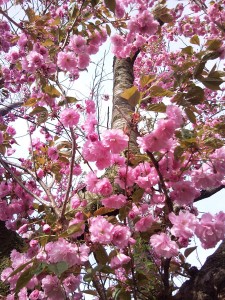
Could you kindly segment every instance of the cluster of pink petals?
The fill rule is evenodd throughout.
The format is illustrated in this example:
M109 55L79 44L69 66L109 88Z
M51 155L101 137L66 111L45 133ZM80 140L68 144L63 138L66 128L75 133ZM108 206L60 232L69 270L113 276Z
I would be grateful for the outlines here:
M193 203L194 199L198 197L200 195L200 191L195 188L192 182L188 181L180 181L172 184L173 191L170 194L171 199L176 203L181 206L184 205L188 205Z
M162 257L170 258L177 255L179 250L178 246L175 241L172 241L168 235L166 233L162 232L163 233L152 235L150 239L150 244L154 251L157 256Z
M215 247L217 243L225 238L225 214L224 212L220 212L214 216L213 215L209 213L205 213L201 218L200 222L196 228L195 233L200 240L203 248L206 248L204 249Z
M77 125L79 121L79 118L80 116L78 112L72 108L65 108L60 114L60 120L62 124L66 127L72 127Z
M122 266L123 265L128 263L131 259L130 257L122 253L119 253L111 259L110 264L111 268L116 269Z
M127 197L122 194L117 194L113 195L109 196L111 197L103 198L101 201L104 206L108 208L119 209L124 206L127 202Z
M90 250L85 244L78 246L74 243L70 243L64 239L59 237L58 241L54 242L47 243L45 247L45 250L47 254L47 261L51 263L55 263L63 261L67 262L69 266L81 265L88 260L88 258Z
M179 238L181 237L182 238L187 240L193 236L196 227L198 222L196 216L193 214L187 211L180 211L178 216L173 213L170 213L169 215L169 219L173 225L171 229L171 233L175 236Z

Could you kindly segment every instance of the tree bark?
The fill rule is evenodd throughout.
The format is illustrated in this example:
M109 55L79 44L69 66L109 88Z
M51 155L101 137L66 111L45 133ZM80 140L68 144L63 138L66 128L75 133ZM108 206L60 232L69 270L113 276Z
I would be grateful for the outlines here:
M113 97L112 120L112 128L117 129L126 130L130 137L129 142L129 152L134 154L140 152L137 144L137 131L135 127L132 123L132 115L135 111L135 107L131 106L128 101L120 96L123 91L133 86L134 79L133 68L134 61L136 56L132 59L130 58L118 59L114 56L113 71L114 78L113 87Z
M200 270L193 274L192 278L184 283L179 290L178 294L174 298L174 300L225 300L225 241L223 241L219 247L212 255L208 257L205 263Z
M24 246L25 246L24 241L17 233L11 230L8 230L5 226L5 222L1 221L0 222L0 269L0 273L6 268L10 266L11 262L10 261L10 255L12 250L15 249L20 252ZM8 294L8 285L4 284L1 280L0 285L0 297L3 296L7 296Z

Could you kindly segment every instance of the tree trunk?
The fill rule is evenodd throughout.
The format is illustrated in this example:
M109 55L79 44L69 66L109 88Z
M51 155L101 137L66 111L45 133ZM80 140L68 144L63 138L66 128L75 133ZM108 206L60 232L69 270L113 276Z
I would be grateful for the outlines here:
M5 222L1 221L0 222L0 269L0 273L6 268L10 266L11 262L10 261L10 254L13 249L16 249L17 251L21 251L24 245L24 241L23 240L16 232L9 230L5 227ZM7 285L2 282L0 282L0 297L3 296L7 296L8 294L8 285Z
M179 290L178 294L174 298L174 300L225 300L225 241L223 241L219 247L212 255L208 257L205 263L200 270L193 274L192 278L184 283Z
M133 66L135 58L131 59L130 58L118 59L114 57L113 70L114 79L113 86L113 98L112 121L112 128L117 129L125 130L130 135L129 144L129 151L134 154L140 152L137 143L137 131L134 124L132 124L132 115L135 111L134 107L130 105L128 101L120 96L123 91L133 86L134 78L133 70Z
M193 272L191 279L186 281L181 287L176 295L171 297L174 300L225 300L225 240L214 253L208 257L205 263L201 269L194 268L195 272ZM118 59L114 58L114 63L113 67L114 75L113 100L112 123L112 128L121 129L128 128L131 130L130 147L130 151L135 154L135 153L139 152L136 140L137 136L137 132L130 127L129 121L131 120L131 116L135 110L129 103L127 100L123 99L120 95L124 90L133 86L134 77L133 72L133 65L134 61L129 58L123 59ZM211 196L224 187L222 186L212 191L202 191L201 196L195 200L197 201Z

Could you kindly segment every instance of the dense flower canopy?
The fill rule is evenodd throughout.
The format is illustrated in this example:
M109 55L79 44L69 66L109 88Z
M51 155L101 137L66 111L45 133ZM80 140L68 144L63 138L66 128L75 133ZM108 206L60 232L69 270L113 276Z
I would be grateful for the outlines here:
M0 113L0 221L4 221L7 229L15 231L24 239L26 246L21 253L14 249L11 254L12 265L2 271L1 278L10 285L6 299L84 299L85 294L90 295L95 299L169 299L176 287L174 280L177 275L189 276L184 249L189 248L193 237L197 236L204 249L212 248L225 238L225 211L215 214L198 212L194 203L209 193L213 194L224 187L225 181L224 72L225 47L224 43L225 21L224 1L205 1L110 0L47 1L0 1L1 66L0 71L0 95L3 108ZM103 45L111 43L111 53L114 57L114 68L113 121L111 129L108 121L109 115L103 104L103 114L108 116L103 118L100 105L101 86L106 80L103 60L99 83L94 77L91 93L84 97L74 92L79 89L80 77L96 64L96 54L100 56ZM28 135L29 145L28 150L19 141L24 132ZM116 70L117 62L129 64L129 68L122 74L123 66ZM127 76L133 79L125 88L120 89ZM21 119L26 121L26 129L17 127ZM106 100L111 96L103 94L101 99Z

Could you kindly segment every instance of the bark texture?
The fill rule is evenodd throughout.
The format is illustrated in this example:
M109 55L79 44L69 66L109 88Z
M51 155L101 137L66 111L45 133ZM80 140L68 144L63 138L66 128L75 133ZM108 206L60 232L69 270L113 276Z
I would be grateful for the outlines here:
M135 126L132 125L132 115L135 111L134 107L130 105L128 101L124 99L120 96L123 91L133 86L134 79L133 68L135 57L133 59L127 58L122 59L118 59L114 57L113 72L114 77L113 88L113 98L112 121L112 128L116 129L120 129L122 130L127 129L128 133L130 132L130 136L129 149L130 152L135 154L139 151L136 140L137 140L137 132Z
M21 251L24 246L24 242L23 240L16 232L9 230L5 227L5 222L1 221L0 222L0 274L6 268L10 266L10 254L13 249L15 249L19 251ZM4 284L4 282L0 282L0 297L3 296L7 296L8 294L8 285Z
M219 247L212 255L208 257L205 263L200 270L193 274L192 278L184 283L180 289L178 293L174 298L174 300L225 300L225 241L223 241Z

